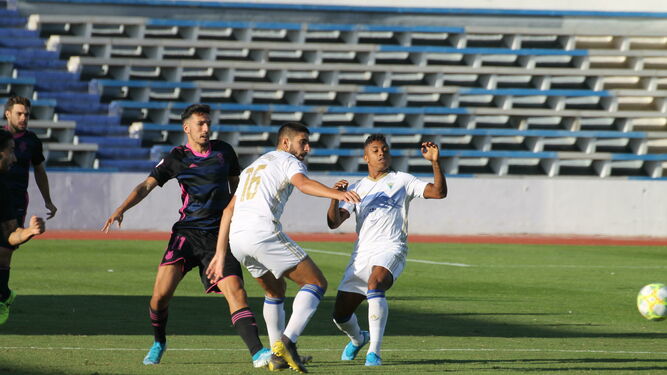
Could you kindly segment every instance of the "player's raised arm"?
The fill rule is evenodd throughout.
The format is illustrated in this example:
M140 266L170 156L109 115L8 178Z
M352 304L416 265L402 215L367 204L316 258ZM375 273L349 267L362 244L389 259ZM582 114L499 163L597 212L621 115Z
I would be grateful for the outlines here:
M126 199L112 214L106 221L101 231L107 232L115 220L118 222L118 227L120 228L123 219L123 215L126 211L140 202L158 185L158 181L153 177L149 176L132 190Z
M431 162L434 176L434 183L429 183L424 190L424 198L431 199L441 199L446 197L448 191L445 177L439 162L439 148L434 142L423 142L421 145L422 156L427 160Z
M216 246L216 250L215 254L206 270L206 276L213 285L223 278L223 272L225 257L229 244L229 235L230 227L235 205L235 200L236 196L233 196L229 203L223 211Z
M344 221L350 217L350 213L346 210L339 207L339 200L335 199L332 199L329 208L327 212L327 223L330 229L335 229L339 227ZM348 181L344 180L340 180L334 184L333 188L340 191L346 191L348 186Z
M351 203L360 203L360 196L354 191L340 191L336 189L327 187L319 182L308 178L308 177L300 173L296 173L289 181L302 192L309 195L333 199L340 200Z

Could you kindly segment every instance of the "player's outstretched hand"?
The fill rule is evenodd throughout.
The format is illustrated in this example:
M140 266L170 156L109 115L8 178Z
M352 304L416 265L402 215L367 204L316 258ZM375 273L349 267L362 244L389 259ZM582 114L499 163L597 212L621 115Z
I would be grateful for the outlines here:
M106 233L108 233L108 232L114 221L118 221L118 229L119 227L120 229L123 218L123 214L118 213L114 212L106 221L102 229L100 229Z
M360 203L361 201L360 196L354 191L341 191L338 200L341 200L350 203Z
M51 202L49 202L45 204L45 206L49 212L48 211L46 219L48 220L52 218L56 215L57 209L57 207Z
M206 276L211 283L212 284L216 284L222 279L223 273L223 269L224 259L216 253L217 254L213 257L206 270Z
M39 235L45 232L45 225L44 221L41 217L33 216L30 219L29 223L29 227L26 229L30 231L29 232L31 236Z
M348 181L346 180L340 180L334 184L333 188L340 191L346 191L349 185Z
M422 155L425 159L430 161L433 162L438 160L439 156L439 148L435 143L431 142L423 142L421 145L421 151Z

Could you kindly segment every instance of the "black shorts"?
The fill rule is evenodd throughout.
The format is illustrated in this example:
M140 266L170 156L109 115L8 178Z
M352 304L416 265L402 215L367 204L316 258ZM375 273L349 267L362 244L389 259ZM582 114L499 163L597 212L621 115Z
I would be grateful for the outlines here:
M182 262L182 273L184 275L195 267L199 267L199 274L206 293L221 293L217 285L211 284L206 276L206 270L215 253L218 235L209 231L193 229L179 229L172 233L169 243L161 261L160 266ZM223 269L223 277L234 276L243 278L241 265L228 248L225 258L225 263Z

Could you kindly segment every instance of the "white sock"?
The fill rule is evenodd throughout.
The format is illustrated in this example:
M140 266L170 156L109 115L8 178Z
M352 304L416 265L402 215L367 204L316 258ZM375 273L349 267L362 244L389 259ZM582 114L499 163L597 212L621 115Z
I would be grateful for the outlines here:
M293 304L292 313L283 334L289 338L292 342L296 343L298 338L304 330L317 308L324 293L324 290L319 286L312 284L306 284L299 290L294 299Z
M368 314L370 338L368 353L374 352L378 355L380 354L380 349L388 315L388 305L386 300L384 291L380 290L369 290L367 294L368 308Z
M363 342L363 338L359 324L355 313L354 312L348 320L343 322L339 322L335 319L333 320L335 325L344 333L349 337L353 345L360 346Z
M275 342L280 339L285 328L285 321L284 298L273 298L265 296L263 311L263 316L266 323L269 339L269 347Z

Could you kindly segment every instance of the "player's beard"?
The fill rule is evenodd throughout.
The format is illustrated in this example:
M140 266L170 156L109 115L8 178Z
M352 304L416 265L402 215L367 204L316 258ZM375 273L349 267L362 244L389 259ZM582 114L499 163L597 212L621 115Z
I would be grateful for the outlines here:
M300 153L290 145L287 152L288 152L293 155L298 159L301 161L304 161L305 157L307 156L308 152L304 151Z
M21 124L20 122L15 124L11 123L8 124L8 128L14 133L21 133L26 131L27 129L28 124L27 121L26 121Z

